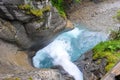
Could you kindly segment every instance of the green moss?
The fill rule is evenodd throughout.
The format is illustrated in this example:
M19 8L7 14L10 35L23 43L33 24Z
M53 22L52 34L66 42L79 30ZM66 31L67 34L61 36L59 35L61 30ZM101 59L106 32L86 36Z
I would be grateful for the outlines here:
M37 23L43 22L45 19L43 18L36 20Z
M24 10L28 10L32 9L32 6L29 4L22 4L18 6L18 8Z
M15 80L22 80L19 78L15 78Z
M56 7L61 17L62 16L64 18L66 18L66 15L64 7L64 0L51 0L52 5Z
M4 78L6 79L2 79L5 80L22 80L19 78Z
M98 59L97 62L98 66L101 62L101 59Z
M119 9L114 17L113 15L113 18L118 20L119 22L120 20L120 11Z
M51 7L48 5L43 8L44 9L32 8L34 7L29 4L22 4L18 6L18 8L25 11L27 13L25 14L31 15L35 15L33 16L39 17L43 15L43 13L51 10Z
M106 72L110 71L112 67L114 67L115 64L113 63L109 63L105 68Z
M44 12L52 10L50 9L52 8L48 5L46 6L41 10Z
M111 31L110 38L113 40L120 40L120 30L116 31Z
M75 0L77 3L81 1L82 0Z
M110 41L102 42L96 46L95 46L93 50L95 52L93 53L98 53L99 52L100 53L106 51L112 51L113 52L119 49L120 49L120 40L112 40Z
M61 18L62 16L65 20L66 19L66 15L65 12L61 11L59 11Z
M30 12L31 14L38 17L43 15L43 13L41 9L31 9Z
M96 46L94 47L93 52L94 52L93 57L94 60L98 60L104 58L108 59L107 60L107 64L105 68L106 71L109 71L120 59L120 52L116 52L119 50L120 50L120 40L112 40L110 41L102 42Z
M33 80L32 77L29 77L28 80Z
M68 5L73 4L73 2L79 3L79 2L83 0L67 0L69 1L61 0L51 0L52 5L56 7L61 17L65 18L66 20L66 15L65 10L67 6Z
M118 10L116 17L120 22L120 10Z

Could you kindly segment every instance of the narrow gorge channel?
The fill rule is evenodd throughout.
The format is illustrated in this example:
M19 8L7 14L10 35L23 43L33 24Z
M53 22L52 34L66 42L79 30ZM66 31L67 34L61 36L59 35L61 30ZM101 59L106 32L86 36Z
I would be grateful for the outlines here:
M66 32L63 33L57 37L54 41L44 48L38 51L34 57L33 58L33 63L35 67L40 68L49 68L53 66L54 65L59 65L63 67L63 69L75 78L75 80L83 80L82 76L83 76L81 72L78 69L72 62L76 61L80 56L86 52L91 49L97 44L102 41L103 41L107 40L108 36L107 34L101 32L93 31L90 30L86 28L85 27L84 25L76 24L75 23L75 28L73 30Z

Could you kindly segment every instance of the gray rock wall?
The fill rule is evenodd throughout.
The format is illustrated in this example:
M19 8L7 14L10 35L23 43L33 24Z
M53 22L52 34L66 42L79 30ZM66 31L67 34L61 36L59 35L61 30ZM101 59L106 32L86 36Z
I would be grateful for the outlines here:
M36 51L44 47L50 43L50 42L54 40L54 38L64 30L66 25L66 20L60 17L57 11L54 7L51 6L50 2L47 2L43 1L37 2L33 1L31 6L34 6L36 10L37 9L42 9L46 6L48 6L50 7L50 11L45 11L42 16L36 16L32 14L26 14L26 10L23 10L19 8L19 5L23 5L24 4L24 0L2 0L0 3L1 4L0 7L0 39L5 40L9 42L11 42L18 45L20 48L24 49L28 49L32 51Z
M27 11L31 12L29 11L31 10L20 9L19 6L24 4L25 1L23 0L0 0L0 80L15 80L17 79L26 80L30 78L31 78L34 80L64 80L59 72L55 70L47 69L45 71L42 69L38 69L36 72L36 69L32 67L31 62L32 64L32 59L31 59L34 55L34 51L36 51L44 47L54 40L54 38L63 32L69 30L73 28L73 25L72 25L69 20L67 24L67 21L59 16L58 12L55 8L51 6L50 2L45 2L45 0L41 2L34 2L36 1L30 2L30 5L34 7L34 11L36 8L37 10L42 9L43 9L47 6L49 6L50 10L44 11L42 15L41 16L37 16L33 14L27 14ZM38 13L34 12L32 13L38 14L39 12L40 11L36 12Z

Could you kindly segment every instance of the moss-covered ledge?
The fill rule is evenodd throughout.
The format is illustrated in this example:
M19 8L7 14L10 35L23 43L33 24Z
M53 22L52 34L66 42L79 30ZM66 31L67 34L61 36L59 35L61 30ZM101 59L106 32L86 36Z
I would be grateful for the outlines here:
M116 31L112 31L110 36L110 40L108 41L102 42L95 46L93 50L93 54L94 52L93 56L93 60L99 60L99 64L101 60L101 59L105 58L107 63L106 68L105 66L105 70L107 73L110 69L111 70L112 67L116 65L115 64L120 60L120 30Z
M99 60L99 61L104 58L108 60L106 60L107 62L107 66L106 64L105 71L108 72L120 59L120 40L109 40L111 41L102 42L96 46L94 47L93 52L94 52L93 56L93 60Z

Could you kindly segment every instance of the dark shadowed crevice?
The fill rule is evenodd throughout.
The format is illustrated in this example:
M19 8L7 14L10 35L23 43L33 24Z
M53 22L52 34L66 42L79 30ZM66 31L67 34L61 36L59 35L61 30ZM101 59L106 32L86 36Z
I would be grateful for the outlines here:
M116 75L118 76L115 76L115 80L120 80L120 75Z

